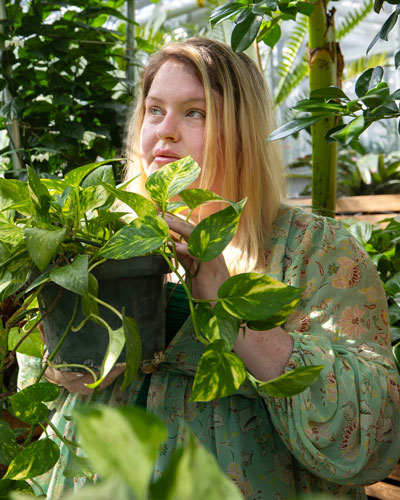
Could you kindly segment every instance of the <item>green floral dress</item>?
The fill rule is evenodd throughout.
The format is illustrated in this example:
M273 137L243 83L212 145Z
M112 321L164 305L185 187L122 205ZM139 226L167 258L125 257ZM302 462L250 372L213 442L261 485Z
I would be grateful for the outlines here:
M201 442L215 455L221 467L236 484L246 499L294 499L305 493L320 492L356 499L366 498L363 485L385 478L400 456L400 413L399 380L389 348L389 330L386 298L373 265L359 244L335 221L315 216L289 206L282 206L266 246L267 274L288 284L304 288L300 304L284 326L294 340L294 348L286 371L303 366L325 364L319 380L302 393L287 399L258 396L250 385L244 384L235 395L206 403L189 403L196 367L205 347L195 339L190 318L186 321L166 350L166 360L151 377L147 395L147 410L167 422L168 438L160 450L155 472L156 476L161 475L168 463L172 452L184 439L184 427L187 422ZM69 459L69 451L62 446L62 455L57 465L48 473L36 479L47 493L49 499L59 499L70 488L80 488L83 482L63 477L63 471ZM136 404L146 377L140 374L127 391L121 391L118 380L98 396L102 403L130 405ZM64 418L87 397L64 392L58 401L52 422L69 438L74 439L74 423ZM24 357L21 364L20 383L21 388L31 381L37 369L37 361Z

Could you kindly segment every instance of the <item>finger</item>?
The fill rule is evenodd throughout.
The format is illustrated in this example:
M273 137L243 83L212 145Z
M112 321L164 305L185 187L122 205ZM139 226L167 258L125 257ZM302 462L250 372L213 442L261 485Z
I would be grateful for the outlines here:
M171 230L181 235L186 239L189 238L194 228L192 224L178 217L175 217L169 214L165 214L165 220Z

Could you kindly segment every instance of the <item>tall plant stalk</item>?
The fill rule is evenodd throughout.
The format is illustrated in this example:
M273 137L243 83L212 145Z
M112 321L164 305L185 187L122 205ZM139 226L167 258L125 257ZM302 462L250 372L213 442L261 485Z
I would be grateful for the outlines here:
M337 61L340 56L335 39L334 16L334 8L328 13L327 6L327 0L320 0L315 4L315 10L309 18L308 28L309 34L308 60L309 64L309 71L310 93L314 90L337 84L338 78ZM335 126L335 117L319 121L311 127L312 137L312 204L314 213L331 216L335 216L336 184L337 156L337 142L327 143L325 137L328 130Z

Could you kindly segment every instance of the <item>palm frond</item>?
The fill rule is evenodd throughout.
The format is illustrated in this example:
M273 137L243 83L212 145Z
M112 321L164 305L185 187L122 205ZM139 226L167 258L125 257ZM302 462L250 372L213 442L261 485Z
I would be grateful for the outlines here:
M373 9L374 4L374 0L366 0L357 10L355 9L351 12L348 13L341 23L336 29L336 40L339 41L342 39L360 23Z
M307 18L305 15L300 15L282 50L282 58L277 69L277 73L281 76L276 88L275 99L280 95L282 88L286 85L286 80L290 77L295 61L304 42L308 27Z
M293 69L287 76L282 84L276 93L274 97L274 103L278 106L284 101L297 85L307 76L308 70L308 63L307 58L305 55L301 60Z
M379 66L383 66L387 65L388 61L388 57L387 53L377 53L367 56L369 57L361 57L352 61L346 62L344 70L344 76L343 81L349 80L359 75L369 68Z

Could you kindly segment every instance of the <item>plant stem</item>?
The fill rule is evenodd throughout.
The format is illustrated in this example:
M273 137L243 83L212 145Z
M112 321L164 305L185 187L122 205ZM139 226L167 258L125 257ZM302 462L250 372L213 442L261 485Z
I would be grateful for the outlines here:
M110 310L116 314L121 321L122 321L123 318L121 313L119 311L109 304L105 302L104 302L100 299L89 293L88 296L93 299L101 305L102 305Z
M59 438L67 447L71 453L75 454L75 451L71 445L65 437L63 436L52 422L51 420L46 420L46 423L53 431Z
M61 338L53 352L50 355L44 364L41 371L36 379L35 383L39 383L46 370L49 365L49 362L51 362L57 353L64 341L70 331L72 326L74 322L78 311L79 301L79 295L77 295L74 308L73 313L69 322Z

